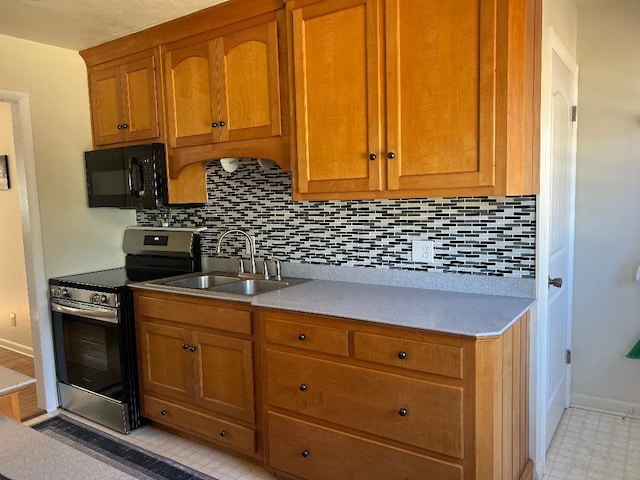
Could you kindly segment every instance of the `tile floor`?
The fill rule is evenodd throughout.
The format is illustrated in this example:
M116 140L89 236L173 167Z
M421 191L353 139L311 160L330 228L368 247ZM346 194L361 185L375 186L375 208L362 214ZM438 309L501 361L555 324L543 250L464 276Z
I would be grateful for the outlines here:
M640 480L640 418L617 415L574 407L570 407L565 412L547 453L546 471L543 480ZM274 480L272 476L262 467L226 454L205 446L176 436L151 426L144 426L125 436L67 412L63 413L148 450L172 459L221 480ZM29 424L42 421L43 416L24 423Z
M544 480L640 480L640 417L629 417L574 407L570 407L565 412L547 452Z

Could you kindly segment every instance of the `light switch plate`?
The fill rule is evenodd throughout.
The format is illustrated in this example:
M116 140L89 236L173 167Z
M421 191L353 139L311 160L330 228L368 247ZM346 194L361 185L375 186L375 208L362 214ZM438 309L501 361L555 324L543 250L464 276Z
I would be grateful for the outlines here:
M412 240L412 261L418 263L434 263L434 242L430 240Z

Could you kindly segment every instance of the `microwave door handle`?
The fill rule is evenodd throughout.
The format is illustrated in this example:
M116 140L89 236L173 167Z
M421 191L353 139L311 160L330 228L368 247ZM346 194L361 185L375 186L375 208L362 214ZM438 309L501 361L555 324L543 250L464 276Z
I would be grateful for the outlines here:
M139 162L137 158L130 158L129 181L129 188L132 195L136 197L141 197L145 194L144 190L144 186L143 167Z

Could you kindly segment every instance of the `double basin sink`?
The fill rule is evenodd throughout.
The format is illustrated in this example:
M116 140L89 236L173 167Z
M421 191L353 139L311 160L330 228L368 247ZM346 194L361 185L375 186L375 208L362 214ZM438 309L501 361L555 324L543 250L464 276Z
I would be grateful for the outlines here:
M191 274L188 276L175 277L146 282L147 284L172 290L187 291L206 293L210 296L230 297L251 297L260 294L284 288L291 285L301 283L307 280L302 279L288 279L277 280L257 278L247 278L241 274L237 275L226 273L211 272L213 273L205 273Z

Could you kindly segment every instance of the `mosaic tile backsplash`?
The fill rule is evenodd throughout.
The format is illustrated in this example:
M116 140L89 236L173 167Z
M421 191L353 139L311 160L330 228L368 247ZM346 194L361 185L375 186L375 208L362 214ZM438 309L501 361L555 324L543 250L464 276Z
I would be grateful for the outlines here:
M525 278L533 278L535 266L535 196L517 197L472 197L393 200L293 202L291 198L291 176L276 166L266 172L255 162L242 163L234 173L225 172L218 161L207 163L207 187L209 200L205 206L137 211L137 221L140 226L157 226L160 214L169 218L169 227L208 227L202 234L203 255L214 256L218 237L225 229L240 228L255 236L258 260L275 255L285 262L458 273ZM413 239L434 240L434 264L413 263L411 259L411 243ZM221 255L228 258L244 255L244 241L239 237L230 236L225 241Z

